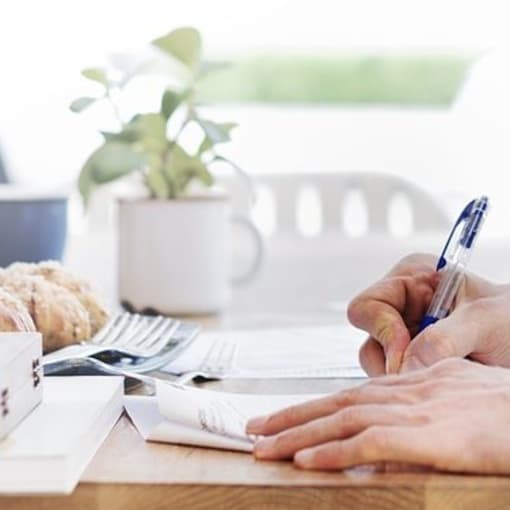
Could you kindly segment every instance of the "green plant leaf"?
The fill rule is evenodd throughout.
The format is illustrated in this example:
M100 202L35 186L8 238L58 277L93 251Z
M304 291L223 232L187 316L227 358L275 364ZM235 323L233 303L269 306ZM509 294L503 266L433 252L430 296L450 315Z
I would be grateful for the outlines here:
M76 113L82 112L83 111L96 102L97 98L91 97L80 97L73 101L70 105L70 110Z
M201 155L205 152L213 148L215 144L211 141L209 137L205 136L204 137L198 149L197 154L199 156Z
M169 198L171 190L167 181L164 174L160 168L156 167L151 167L147 173L146 178L146 183L150 190L152 195L156 197L161 199L165 199Z
M177 196L185 192L188 185L195 178L199 180L205 185L210 186L214 181L213 177L205 165L198 156L190 156L180 145L176 144L172 148L171 153L163 169L165 175L171 186L175 196Z
M80 172L78 180L78 189L83 200L85 208L88 206L89 200L95 185L92 175L92 165L90 164L90 160L87 160Z
M80 173L78 181L78 187L84 203L87 207L90 196L96 186L115 180L133 171L141 168L146 162L144 155L136 152L127 145L119 142L107 142L92 153L85 163Z
M166 136L166 118L160 113L148 113L135 115L131 121L126 126L123 131L125 137L134 137L144 151L161 153L166 149L168 142Z
M106 142L118 141L119 142L132 143L138 140L138 134L134 130L124 129L123 131L117 132L100 131L104 138Z
M179 174L185 173L190 165L192 158L180 145L176 143L172 147L170 154L164 166L164 170L165 174L170 181L175 180Z
M209 171L204 163L200 159L195 157L194 160L194 167L195 175L204 185L209 186L213 185L214 179L212 175Z
M202 128L205 135L203 140L199 147L197 154L200 155L213 148L216 143L223 143L231 140L230 133L238 124L233 122L219 123L215 123L211 121L200 119L196 119L196 121Z
M226 122L222 123L219 123L219 127L220 126L230 134L231 131L237 127L238 127L239 124L235 122Z
M204 132L205 135L210 139L213 144L223 143L231 140L230 133L238 124L230 122L222 123L217 123L213 121L205 119L199 118L194 119L200 126Z
M166 89L162 97L161 104L161 114L168 120L184 99L185 95L174 91L169 89Z
M82 71L82 75L86 78L93 81L100 83L108 88L109 82L106 71L101 68L87 68Z
M183 63L187 68L193 71L197 69L201 58L202 48L202 42L200 34L194 27L181 27L163 36L152 41L152 44Z
M196 121L202 129L204 133L211 141L214 144L230 141L230 137L229 130L222 125L206 119L197 118Z

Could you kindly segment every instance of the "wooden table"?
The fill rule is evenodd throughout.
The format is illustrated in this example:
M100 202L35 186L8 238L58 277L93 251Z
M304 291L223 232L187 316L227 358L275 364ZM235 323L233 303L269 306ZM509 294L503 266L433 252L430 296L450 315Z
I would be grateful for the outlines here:
M15 497L0 497L0 510L50 509L55 510L129 510L133 509L156 510L171 508L182 510L221 509L330 509L395 509L486 510L510 508L510 478L408 472L392 473L378 473L373 469L357 469L336 473L307 472L298 470L289 462L261 462L246 454L144 442L128 419L123 415L85 472L78 487L71 496ZM342 313L313 298L313 286L300 306L283 296L271 296L271 310L267 309L267 301L259 288L256 295L251 296L247 288L235 295L231 309L223 316L203 319L205 328L267 327L321 325L345 320ZM356 384L351 380L324 380L238 381L211 382L208 386L230 391L270 393L325 392Z

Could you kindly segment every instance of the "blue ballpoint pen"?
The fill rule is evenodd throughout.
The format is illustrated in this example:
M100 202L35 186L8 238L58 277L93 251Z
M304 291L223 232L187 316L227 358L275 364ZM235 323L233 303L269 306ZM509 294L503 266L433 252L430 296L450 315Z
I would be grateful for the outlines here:
M427 312L420 324L420 331L448 315L450 311L464 277L467 265L473 251L474 243L481 229L488 211L489 202L487 197L483 196L481 198L473 200L465 207L454 225L438 261L436 269L440 275L440 279Z

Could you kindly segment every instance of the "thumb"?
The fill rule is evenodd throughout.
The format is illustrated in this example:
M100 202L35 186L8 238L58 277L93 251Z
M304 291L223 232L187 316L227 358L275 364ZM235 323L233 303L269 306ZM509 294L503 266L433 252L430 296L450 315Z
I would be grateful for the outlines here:
M410 343L404 354L400 372L413 370L430 366L445 358L454 357L465 357L474 351L480 337L480 325L475 321L468 305L462 309L457 309L449 316L428 327L414 338Z

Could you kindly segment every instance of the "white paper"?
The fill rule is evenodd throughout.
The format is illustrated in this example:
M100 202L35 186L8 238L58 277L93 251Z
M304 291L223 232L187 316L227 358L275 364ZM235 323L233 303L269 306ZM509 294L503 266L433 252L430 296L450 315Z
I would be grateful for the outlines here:
M193 371L202 371L220 374L224 378L232 377L245 378L320 378L340 377L357 378L366 376L358 361L358 351L367 335L351 326L322 326L324 327L233 331L226 332L202 333L180 356L162 370L175 375Z
M125 407L135 425L145 440L208 447L250 452L253 448L254 437L248 436L245 431L247 420L253 417L269 413L294 404L320 397L323 395L257 395L233 394L179 386L158 380L157 387L157 397L125 397Z
M127 396L125 399L125 408L136 427L145 440L149 441L223 449L250 452L252 449L252 442L245 439L235 439L224 436L217 435L198 429L179 424L166 419L159 411L157 397Z

